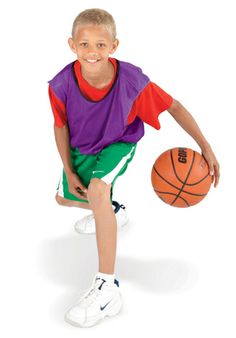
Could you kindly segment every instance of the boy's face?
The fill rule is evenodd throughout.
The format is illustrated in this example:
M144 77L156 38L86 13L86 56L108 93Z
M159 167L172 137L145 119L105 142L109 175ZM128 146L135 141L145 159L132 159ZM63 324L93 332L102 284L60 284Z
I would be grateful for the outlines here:
M113 42L111 33L102 25L98 26L92 25L85 25L83 26L79 26L77 32L75 40L71 38L68 39L69 46L73 52L77 54L77 57L81 64L84 69L89 72L97 72L107 64L109 55L114 53L118 46L119 42L117 39Z

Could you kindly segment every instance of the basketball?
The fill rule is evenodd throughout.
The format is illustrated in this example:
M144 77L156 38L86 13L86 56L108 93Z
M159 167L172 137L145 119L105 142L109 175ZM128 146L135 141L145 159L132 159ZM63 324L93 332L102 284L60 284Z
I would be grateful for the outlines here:
M170 149L161 154L156 160L152 168L151 175L151 181L155 192L160 199L169 205L182 208L192 206L200 202L207 194L210 189L211 183L211 177L209 173L208 163L204 160L203 156L196 151L188 148L179 148Z

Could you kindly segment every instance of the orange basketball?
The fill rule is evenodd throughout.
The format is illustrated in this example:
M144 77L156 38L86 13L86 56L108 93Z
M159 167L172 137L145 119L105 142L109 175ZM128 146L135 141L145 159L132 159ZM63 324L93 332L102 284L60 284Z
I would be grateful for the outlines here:
M209 170L207 162L204 159L200 153L188 148L174 148L166 151L157 158L153 166L151 174L151 181L155 192L160 199L171 206L180 207L187 207L192 206L200 202L207 194L211 185L211 177L209 174Z

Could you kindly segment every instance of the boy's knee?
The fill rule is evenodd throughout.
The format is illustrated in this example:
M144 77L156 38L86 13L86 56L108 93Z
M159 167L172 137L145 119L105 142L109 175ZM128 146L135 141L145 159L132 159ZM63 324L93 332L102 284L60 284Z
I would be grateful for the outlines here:
M90 184L89 184L87 193L88 199L93 200L99 200L102 198L107 198L107 196L110 196L111 184L107 184L103 181L102 180L97 178L93 178L92 180L91 178Z

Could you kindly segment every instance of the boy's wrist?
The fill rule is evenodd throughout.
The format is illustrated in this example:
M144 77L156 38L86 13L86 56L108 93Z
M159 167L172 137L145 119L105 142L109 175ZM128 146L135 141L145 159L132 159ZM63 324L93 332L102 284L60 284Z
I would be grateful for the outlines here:
M210 144L206 141L203 142L199 144L199 145L202 151L204 152L210 149L211 149L211 148Z

